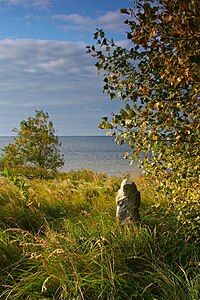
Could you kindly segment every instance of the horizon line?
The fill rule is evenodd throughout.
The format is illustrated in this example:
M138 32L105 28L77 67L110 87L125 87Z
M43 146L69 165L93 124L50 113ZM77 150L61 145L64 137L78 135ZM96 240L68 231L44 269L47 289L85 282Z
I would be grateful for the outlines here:
M105 135L107 134L103 135L56 135L59 137L109 137L109 135ZM18 136L16 135L0 135L0 138L5 138L3 137L8 138L13 138Z

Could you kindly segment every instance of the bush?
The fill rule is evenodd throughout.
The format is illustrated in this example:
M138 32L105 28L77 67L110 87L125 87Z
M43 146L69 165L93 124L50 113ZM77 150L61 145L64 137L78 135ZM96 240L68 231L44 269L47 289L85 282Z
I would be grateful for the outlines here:
M12 131L17 132L17 136L14 143L11 143L3 149L5 153L2 159L3 165L14 166L33 166L41 169L57 171L56 170L64 165L64 161L63 157L60 153L59 146L61 146L57 136L55 136L55 132L52 121L48 121L49 117L48 113L44 113L43 111L36 111L35 118L29 117L27 121L23 120L20 124L20 130L15 129Z

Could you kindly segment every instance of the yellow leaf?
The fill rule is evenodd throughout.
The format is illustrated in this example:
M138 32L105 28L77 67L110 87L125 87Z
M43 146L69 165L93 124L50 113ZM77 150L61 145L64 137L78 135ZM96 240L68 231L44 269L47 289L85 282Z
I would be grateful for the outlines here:
M166 23L170 22L172 18L172 16L171 15L167 15L164 17L165 23Z
M156 31L153 27L150 33L150 38L153 38L155 36L156 32Z
M183 60L180 58L178 58L178 61L181 66L183 64Z
M128 86L129 90L133 85L132 83L129 83Z
M160 103L161 102L158 102L154 104L153 108L156 109L157 109Z
M153 134L152 140L157 141L158 141L158 136L154 135Z

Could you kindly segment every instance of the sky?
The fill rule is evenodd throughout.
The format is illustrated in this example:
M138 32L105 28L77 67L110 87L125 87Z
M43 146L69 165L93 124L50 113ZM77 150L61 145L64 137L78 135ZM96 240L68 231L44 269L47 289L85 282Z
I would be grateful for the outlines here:
M121 101L111 101L108 96L102 93L103 82L102 77L98 76L94 59L86 51L86 46L95 44L93 36L97 28L103 28L108 37L112 37L119 44L127 43L126 36L126 28L123 22L126 17L118 12L121 7L132 7L133 0L0 0L0 136L6 136L13 135L12 128L19 128L20 122L35 114L35 110L42 110L49 113L50 118L53 122L57 135L75 136L84 135L105 135L105 131L98 128L101 118L119 110Z

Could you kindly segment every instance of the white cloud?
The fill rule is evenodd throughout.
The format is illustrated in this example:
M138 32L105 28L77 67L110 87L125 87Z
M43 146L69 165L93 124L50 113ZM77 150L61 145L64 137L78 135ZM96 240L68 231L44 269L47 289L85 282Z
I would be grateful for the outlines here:
M25 72L28 70L34 70L34 73L39 73L42 71L46 71L48 72L52 70L55 72L70 72L71 68L75 69L74 68L75 66L79 66L79 70L83 69L89 62L89 57L85 53L85 43L75 43L59 41L38 40L24 39L6 39L0 42L0 59L1 65L6 67L17 68L21 72Z
M32 0L31 6L35 8L44 9L51 7L51 1L49 0Z
M52 40L14 39L8 38L0 41L0 103L1 107L0 114L0 136L3 134L11 134L11 129L18 126L21 120L26 118L30 115L34 114L35 109L42 109L49 112L55 122L58 126L59 134L77 134L81 129L84 134L95 134L98 124L102 117L115 110L115 102L108 102L108 96L102 94L102 78L97 76L97 71L94 66L95 62L91 56L86 53L85 43L80 41L76 43ZM96 27L111 30L116 33L123 32L123 23L124 17L117 12L109 12L98 16L98 17L75 13L65 14L59 14L55 9L55 14L52 18L53 9L40 14L38 10L52 8L56 2L61 3L61 0L0 0L0 9L4 10L23 7L21 8L28 9L23 14L15 15L18 20L16 30L22 23L22 16L24 23L24 29L27 24L31 25L23 36L31 36L32 33L37 33L37 36L59 38L77 40L83 40L85 37L88 42L88 37L93 35ZM61 33L55 31L54 25L58 28L71 31L75 30L79 32ZM11 30L10 36L21 36ZM40 25L45 26L49 26L49 31L42 27L38 32ZM44 35L46 31L49 35ZM96 128L91 126L96 124ZM76 127L77 132L73 131ZM122 40L119 44L123 44Z
M103 15L97 19L96 20L95 22L100 25L107 29L116 30L121 29L123 24L124 19L125 19L123 15L118 12L109 12L104 15Z
M97 76L93 58L85 52L85 44L82 42L76 43L56 41L23 39L5 39L0 42L0 101L1 105L0 116L0 135L11 134L12 127L17 127L22 119L34 114L35 109L42 109L49 112L59 134L78 134L78 130L82 130L81 133L90 134L96 134L98 131L97 126L101 119L101 117L114 110L115 104L108 101L108 97L102 94L102 79Z
M93 30L97 27L114 31L124 31L124 26L123 22L125 19L124 15L123 15L118 12L107 12L107 13L97 18L91 19L93 18L86 17L79 14L62 14L58 15L58 14L53 16L53 19L58 20L63 22L63 25L59 27L65 30L87 31Z
M132 45L130 41L131 40L117 40L119 41L115 41L115 43L116 45L126 49L130 49Z
M52 4L52 0L0 0L0 8L5 8L14 7L12 6L16 7L18 6L26 8L44 9L50 8Z
M0 4L9 5L10 5L16 6L21 5L19 6L24 5L26 4L26 1L24 0L0 0Z
M56 19L61 20L65 22L70 22L76 25L81 25L86 26L90 24L91 23L91 19L89 17L85 17L81 15L77 14L71 14L67 15L53 15L55 16L52 18Z

